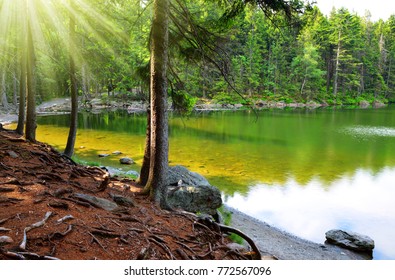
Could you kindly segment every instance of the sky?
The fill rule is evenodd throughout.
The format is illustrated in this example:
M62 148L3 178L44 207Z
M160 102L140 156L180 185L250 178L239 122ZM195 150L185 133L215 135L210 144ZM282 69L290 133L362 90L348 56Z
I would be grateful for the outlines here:
M390 16L390 15L395 14L395 1L393 0L340 0L315 0L316 4L319 8L325 15L329 15L329 14L332 9L332 7L336 7L336 9L343 7L347 8L351 12L356 12L359 16L364 16L366 10L369 10L372 16L372 21L376 21L379 19L387 20Z

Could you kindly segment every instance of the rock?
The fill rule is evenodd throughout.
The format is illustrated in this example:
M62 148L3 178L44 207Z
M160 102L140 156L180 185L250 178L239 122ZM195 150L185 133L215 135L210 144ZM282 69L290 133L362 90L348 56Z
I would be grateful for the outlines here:
M188 170L188 169L183 166L178 165L169 168L167 180L168 190L168 201L170 205L175 208L180 208L190 212L199 213L204 213L215 216L217 213L216 209L220 207L222 204L221 192L215 187L210 185L206 178L199 174Z
M222 203L221 193L216 187L208 185L202 185L200 186L190 186L174 187L170 187L168 191L168 202L171 207L176 208L180 208L190 212L197 213L205 213L211 215L217 215L217 208L221 207Z
M17 153L13 151L8 151L9 156L10 156L15 159L16 158L18 158L19 157Z
M374 109L375 108L381 108L387 106L385 104L379 101L375 100L372 105Z
M321 107L321 104L317 103L313 101L310 101L306 103L306 107L314 109L317 108Z
M1 245L10 244L14 242L12 238L8 236L0 236L0 247Z
M370 104L369 102L365 100L361 100L359 103L359 106L362 108L367 108L371 105Z
M108 211L112 211L119 207L118 206L116 203L106 199L93 196L84 194L77 193L73 195L76 198L89 203L96 207L101 208Z
M279 102L277 102L275 106L277 108L281 108L281 109L286 107L286 106L285 102L281 101Z
M193 186L210 186L210 183L201 175L197 173L189 171L188 169L183 166L178 165L176 166L169 167L167 182L167 185L171 186L175 186L179 185L179 181L182 180L182 184L184 185Z
M93 107L96 106L103 106L104 104L104 102L99 98L93 98L95 99L91 99L89 102Z
M298 104L296 103L291 103L287 104L287 107L292 108L297 108L298 106Z
M112 198L118 205L128 207L138 207L138 205L132 198L119 195L111 194L110 194Z
M107 157L110 155L108 154L99 154L98 157Z
M258 107L262 107L260 108L267 106L267 102L263 100L259 100L255 102L255 106Z
M120 151L115 151L111 153L114 155L119 155L123 153Z
M374 241L370 237L356 233L347 231L340 230L331 230L325 233L327 241L330 243L346 248L356 251L371 253L374 248Z
M119 160L121 164L124 164L129 165L134 164L134 163L133 159L127 157L123 157L125 158L122 158Z

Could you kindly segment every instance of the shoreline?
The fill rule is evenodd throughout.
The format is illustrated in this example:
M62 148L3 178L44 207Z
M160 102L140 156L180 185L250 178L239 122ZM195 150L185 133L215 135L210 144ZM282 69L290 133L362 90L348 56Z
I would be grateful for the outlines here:
M292 103L286 103L282 101L273 101L257 100L253 105L233 104L206 103L202 102L198 102L193 109L196 112L225 111L234 111L253 108L258 111L270 109L278 109L282 110L287 109L308 109L312 110L320 108L343 107L349 107L349 106L361 109L376 108L374 109L385 107L389 105L375 100L373 103L361 102L358 104L351 105L345 104L338 104L330 105L326 103L319 103L312 101L301 103L294 102ZM109 103L103 103L99 98L95 98L90 101L89 105L80 103L79 106L79 110L87 109L94 112L98 111L119 109L128 111L128 113L145 113L146 111L147 103L143 101L133 101L129 103L113 101ZM57 114L67 114L71 111L70 98L56 98L37 105L36 112L38 116ZM0 123L3 125L7 125L18 121L17 109L11 105L9 109L5 111L0 109ZM169 108L172 107L170 103Z
M324 244L315 243L301 238L290 233L277 228L244 213L234 208L224 205L225 210L232 213L231 226L240 230L253 239L265 259L292 260L369 260L371 257L350 250L326 243Z

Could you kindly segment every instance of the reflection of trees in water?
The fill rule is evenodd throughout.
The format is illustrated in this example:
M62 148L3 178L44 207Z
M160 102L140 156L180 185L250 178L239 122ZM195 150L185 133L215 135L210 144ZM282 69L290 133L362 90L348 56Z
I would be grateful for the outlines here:
M395 166L395 137L372 137L361 142L351 135L342 132L345 128L357 124L372 126L390 125L394 118L391 113L391 108L376 110L342 110L338 111L324 110L317 110L313 112L300 111L261 111L258 120L248 112L214 112L207 114L192 115L189 119L182 119L173 114L170 120L170 165L181 164L205 176L226 193L245 192L247 186L257 182L275 185L284 185L291 178L303 187L313 180L317 180L324 186L328 186L338 178L353 176L357 170L362 169L377 173L387 166ZM124 148L141 157L141 151L136 151L136 146L145 144L131 143L141 140L127 140L133 136L144 137L146 127L146 115L129 115L125 110L98 114L79 113L79 133L98 131L92 136L97 138L95 147L100 147L104 139L109 149L119 150L120 141L115 140L122 136L122 142L134 148ZM60 127L68 127L68 116L39 117L39 124L55 124Z

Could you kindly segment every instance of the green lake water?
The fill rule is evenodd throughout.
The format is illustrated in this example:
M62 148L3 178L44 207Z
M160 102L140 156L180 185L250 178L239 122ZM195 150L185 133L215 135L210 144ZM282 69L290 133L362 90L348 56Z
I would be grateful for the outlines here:
M379 109L368 109L266 110L258 112L258 117L251 111L198 113L187 119L174 116L170 117L170 165L180 164L203 175L223 192L224 202L229 205L279 228L306 239L321 243L325 242L325 231L336 228L350 230L373 237L376 244L374 259L395 259L395 167L395 105ZM79 158L122 169L139 171L144 151L146 116L119 111L98 114L84 113L79 114L79 129L76 146L76 154ZM39 140L63 149L68 133L68 115L40 117L37 136ZM121 166L118 159L122 156L132 157L137 164L132 166ZM121 156L98 157L99 153L111 153L117 150L123 152Z

